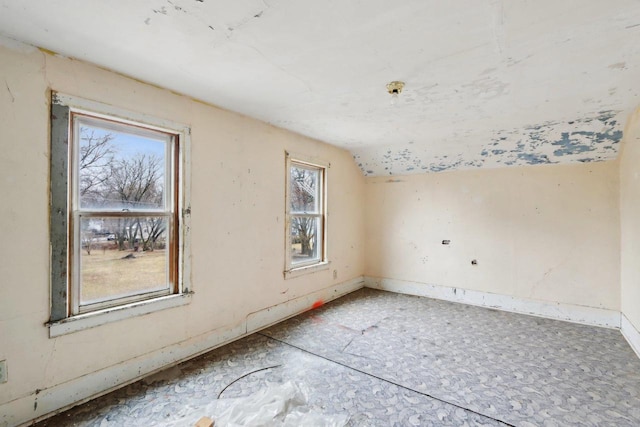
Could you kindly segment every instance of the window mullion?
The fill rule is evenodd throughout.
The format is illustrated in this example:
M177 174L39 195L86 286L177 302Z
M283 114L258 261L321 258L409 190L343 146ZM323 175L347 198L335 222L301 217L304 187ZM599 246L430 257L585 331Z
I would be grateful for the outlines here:
M138 218L145 217L166 216L170 216L174 213L170 210L164 211L128 211L124 212L120 211L109 211L87 210L81 210L79 209L74 212L84 217L99 217L120 218L133 217Z

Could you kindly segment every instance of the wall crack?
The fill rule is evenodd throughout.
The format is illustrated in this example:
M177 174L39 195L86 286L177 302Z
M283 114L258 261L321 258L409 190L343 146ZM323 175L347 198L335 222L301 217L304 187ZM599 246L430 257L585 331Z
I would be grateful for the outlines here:
M8 92L11 98L11 102L14 103L15 103L15 98L10 88L6 79L5 80L5 85Z

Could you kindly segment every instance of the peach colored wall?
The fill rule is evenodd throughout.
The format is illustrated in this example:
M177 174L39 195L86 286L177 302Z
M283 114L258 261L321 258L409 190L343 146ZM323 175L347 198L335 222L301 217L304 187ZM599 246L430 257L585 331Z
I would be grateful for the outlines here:
M631 115L625 130L622 149L620 157L620 201L621 223L621 306L622 312L636 329L636 331L640 331L640 107Z
M202 340L204 336L231 329L246 320L248 314L360 277L364 271L363 226L364 179L348 152L188 98L116 74L78 61L57 57L36 50L0 48L0 187L2 198L0 205L0 262L2 277L0 292L0 360L7 359L10 382L0 385L0 413L25 396L38 400L36 390L46 390L132 359L144 364L145 357L162 349L173 349ZM157 312L50 339L45 324L49 316L49 236L48 227L49 157L49 93L51 89L191 126L192 178L192 301L188 305ZM284 207L285 149L332 163L328 173L328 251L331 269L284 280ZM24 414L8 414L5 425L24 418ZM30 415L42 415L39 409Z
M479 291L549 302L556 302L614 310L620 308L619 269L618 169L616 161L590 164L542 166L453 172L395 177L366 178L366 276L391 279ZM444 239L451 240L450 246L441 244ZM470 264L473 259L477 259L477 265Z

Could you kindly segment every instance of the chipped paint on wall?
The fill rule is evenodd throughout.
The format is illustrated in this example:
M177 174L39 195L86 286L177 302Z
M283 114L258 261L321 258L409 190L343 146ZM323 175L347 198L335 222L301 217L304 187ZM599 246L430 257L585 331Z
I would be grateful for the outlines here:
M517 166L581 162L595 162L613 159L617 156L619 144L623 135L621 122L623 111L605 110L574 119L563 121L551 121L530 125L520 129L496 130L483 143L479 141L478 145L460 146L453 144L438 144L439 147L451 147L451 152L429 150L429 144L420 144L414 145L412 141L406 144L377 150L366 149L354 150L354 159L366 176L383 175L400 175L489 167Z

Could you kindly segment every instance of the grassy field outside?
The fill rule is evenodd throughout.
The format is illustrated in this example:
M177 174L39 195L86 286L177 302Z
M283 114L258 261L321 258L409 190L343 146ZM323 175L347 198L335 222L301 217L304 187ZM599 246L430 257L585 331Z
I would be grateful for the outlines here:
M147 290L161 289L167 286L168 281L167 274L167 251L163 250L145 251L147 252L120 251L116 249L91 250L91 255L87 255L86 250L81 253L81 303L103 298L129 294ZM132 257L126 258L129 254Z

